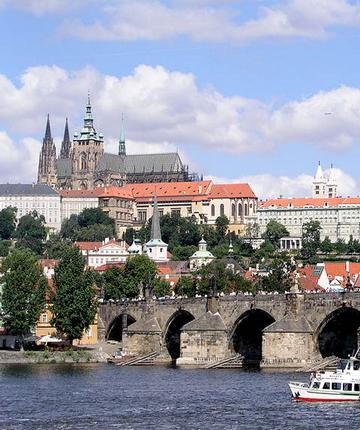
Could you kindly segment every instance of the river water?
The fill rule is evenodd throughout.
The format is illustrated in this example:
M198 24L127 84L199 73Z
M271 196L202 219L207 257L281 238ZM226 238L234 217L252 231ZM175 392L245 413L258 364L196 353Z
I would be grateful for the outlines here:
M0 365L0 428L9 430L80 429L254 429L360 429L360 404L314 404L296 403L291 400L287 382L292 379L306 381L308 375L288 372L249 372L238 370L175 369L164 367L119 367L103 364L88 364L62 365L51 364L47 365Z

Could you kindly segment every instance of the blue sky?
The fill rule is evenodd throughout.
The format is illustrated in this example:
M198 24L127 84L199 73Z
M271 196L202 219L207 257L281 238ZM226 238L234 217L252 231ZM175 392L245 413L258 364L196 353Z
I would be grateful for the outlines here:
M337 168L341 193L346 196L359 194L360 84L359 70L360 46L360 2L341 0L251 0L130 0L0 0L0 94L0 181L34 181L39 148L44 131L46 114L50 113L54 137L60 143L65 116L69 116L72 133L80 127L88 88L91 92L97 129L105 134L107 150L115 150L122 112L124 111L128 152L151 152L177 149L194 169L219 181L248 181L260 197L309 195L311 178L319 159L326 169L332 161Z

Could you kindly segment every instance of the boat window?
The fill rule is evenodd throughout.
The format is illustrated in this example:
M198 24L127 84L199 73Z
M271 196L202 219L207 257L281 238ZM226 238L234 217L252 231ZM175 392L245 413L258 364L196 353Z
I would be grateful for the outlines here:
M360 363L359 361L355 361L353 365L353 369L355 370L359 370L360 368Z
M312 387L312 388L316 388L316 389L320 388L320 383L318 382L313 382Z
M354 391L360 391L360 384L354 384Z
M321 388L326 389L330 389L330 382L324 382L323 385L323 387Z
M344 383L343 386L343 391L352 391L352 384L350 383Z
M346 367L347 370L350 370L350 362L349 362Z
M341 390L341 383L335 382L333 383L332 384L332 390Z

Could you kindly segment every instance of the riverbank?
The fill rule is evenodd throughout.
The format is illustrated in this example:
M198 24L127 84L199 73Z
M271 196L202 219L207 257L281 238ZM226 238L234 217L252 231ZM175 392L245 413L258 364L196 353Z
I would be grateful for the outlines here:
M118 346L105 343L100 343L96 345L77 347L63 351L53 351L49 350L39 351L16 351L0 350L0 364L20 364L67 363L103 363L118 350Z

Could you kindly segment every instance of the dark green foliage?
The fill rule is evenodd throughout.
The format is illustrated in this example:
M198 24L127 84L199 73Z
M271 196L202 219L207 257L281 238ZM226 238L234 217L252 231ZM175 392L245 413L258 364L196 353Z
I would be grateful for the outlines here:
M123 240L129 245L131 245L132 244L134 239L136 236L136 232L134 228L130 227L128 227L123 235Z
M125 287L127 284L124 278L124 271L120 268L114 267L105 271L102 277L103 284L104 290L104 296L105 300L111 299L115 299L115 300L124 298L129 297ZM132 295L129 296L132 297Z
M177 246L172 249L172 260L181 261L188 260L191 255L198 250L197 246L191 245L193 246Z
M6 257L9 253L9 251L11 247L12 242L9 240L0 240L0 257Z
M180 278L179 279L175 286L175 294L179 296L195 297L196 293L196 279L195 279L191 276L184 276Z
M292 283L291 274L295 268L294 264L287 255L284 253L276 256L272 261L268 267L268 269L270 272L269 276L264 277L260 278L259 283L259 289L269 292L274 292L283 293L290 290Z
M172 293L171 288L169 283L164 280L159 278L155 278L153 284L154 290L153 290L155 297L159 298L162 297L171 296Z
M27 248L38 255L42 255L44 247L44 242L46 238L45 219L42 215L38 215L36 211L23 216L20 219L15 233L17 239L16 248Z
M74 214L72 214L69 218L64 220L61 227L60 236L63 238L69 239L74 241L76 238L77 233L80 227L78 221L78 216Z
M216 232L218 237L218 241L223 241L225 238L228 228L229 224L229 219L224 215L222 215L218 217L215 222L216 228Z
M45 251L47 258L54 259L61 259L73 246L72 242L68 240L63 240L59 235L55 234L51 235L49 239L46 243L46 247Z
M274 220L272 220L267 224L266 229L266 231L264 232L262 236L266 241L270 242L273 247L275 248L279 248L279 242L280 238L289 236L289 233L285 227L280 223Z
M114 237L115 231L115 224L113 219L112 219L99 208L89 208L84 210L78 215L71 215L69 219L65 220L62 225L60 233L61 237L75 241L102 241L108 237Z
M110 226L114 228L114 220L102 211L101 208L87 208L80 213L78 217L78 221L80 228L85 228L93 225L97 225L101 224Z
M316 254L320 246L320 233L321 229L320 222L312 220L307 223L303 224L303 237L302 248L301 252L304 258L309 260L309 262L314 263Z
M91 225L87 227L82 228L77 232L76 236L76 240L79 241L91 242L94 241L102 241L106 238L110 238L114 236L114 230L113 226L109 225L101 224L94 224L96 225Z
M3 323L9 334L16 335L23 335L28 334L35 325L45 308L45 297L47 286L47 280L43 275L40 265L38 265L35 255L28 250L23 249L19 249L13 251L9 256L5 258L2 264L1 269L3 276L1 280L2 284L1 305L2 310L1 315Z
M126 280L130 285L141 286L145 286L148 282L150 276L153 280L157 272L157 268L155 262L151 260L145 255L137 255L128 259L124 267L124 276Z
M72 248L63 257L59 264L55 269L54 282L56 292L52 298L53 307L52 305L53 318L51 322L59 332L65 334L71 345L74 339L80 339L83 335L84 330L88 329L94 320L97 310L96 291L94 285L94 275L89 271L84 271L85 262L80 252L77 248Z
M330 240L328 236L327 235L321 243L320 246L320 250L325 253L327 254L331 253L334 249L334 247Z
M17 209L12 207L8 207L3 209L0 211L0 240L8 240L14 237L14 235L16 227L16 217Z

